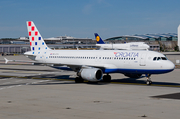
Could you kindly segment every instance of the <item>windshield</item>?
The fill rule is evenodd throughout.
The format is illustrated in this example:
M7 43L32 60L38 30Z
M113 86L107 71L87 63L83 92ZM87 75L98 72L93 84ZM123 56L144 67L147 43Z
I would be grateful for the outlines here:
M165 57L155 57L154 56L153 61L166 60L168 59Z

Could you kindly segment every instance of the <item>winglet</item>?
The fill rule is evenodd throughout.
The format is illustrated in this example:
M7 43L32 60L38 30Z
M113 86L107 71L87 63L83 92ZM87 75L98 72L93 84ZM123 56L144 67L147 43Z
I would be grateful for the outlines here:
M94 33L96 41L97 41L97 44L105 44L103 40L101 38L97 33Z

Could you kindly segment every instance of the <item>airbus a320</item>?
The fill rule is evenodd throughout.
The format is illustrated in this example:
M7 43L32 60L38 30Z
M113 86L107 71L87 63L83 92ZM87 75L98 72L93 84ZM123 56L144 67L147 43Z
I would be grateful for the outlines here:
M157 52L152 51L140 50L53 50L48 47L44 41L38 30L35 25L32 21L28 21L27 24L31 50L25 53L28 57L40 63L51 64L64 65L70 68L74 71L77 72L77 78L75 78L75 82L78 83L85 81L83 80L92 81L100 81L102 80L107 81L111 81L111 77L110 74L113 73L121 73L125 75L126 76L133 78L137 78L144 74L147 76L147 83L149 86L152 82L150 79L151 74L161 74L170 72L174 70L175 66L175 65L162 54ZM105 74L104 76L102 75Z

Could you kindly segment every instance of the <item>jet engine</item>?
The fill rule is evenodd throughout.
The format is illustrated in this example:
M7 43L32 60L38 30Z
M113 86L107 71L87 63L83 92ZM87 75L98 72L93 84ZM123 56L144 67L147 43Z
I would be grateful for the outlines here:
M124 74L124 75L131 78L139 78L143 75L141 74L135 74L131 73L128 73Z
M101 69L97 68L83 68L83 70L82 68L78 74L82 79L90 81L97 81L101 80L101 79L103 75L103 73Z

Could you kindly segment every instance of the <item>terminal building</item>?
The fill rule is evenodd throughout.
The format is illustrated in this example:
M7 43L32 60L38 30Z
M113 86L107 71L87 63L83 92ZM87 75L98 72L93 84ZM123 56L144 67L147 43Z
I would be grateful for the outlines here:
M142 41L177 41L177 34L175 33L169 33L167 34L152 34L138 35L127 35L114 37L106 39L107 40L112 40L127 41L131 41L135 42Z
M169 33L165 34L154 34L136 35L130 35L118 36L105 39L105 42L108 43L114 43L112 44L131 42L144 42L150 46L150 49L148 50L161 51L175 51L177 47L177 40L178 42L177 34L175 33ZM45 41L48 46L53 49L57 49L74 48L96 48L96 40L89 38L76 38L68 36L59 36L61 37L44 38ZM29 42L29 38L27 37L21 37L17 39L10 39L12 38L4 39L0 39L0 53L16 53L21 54L25 52L30 50Z
M137 35L129 35L119 36L113 37L106 39L106 42L111 43L117 43L134 42L144 42L150 46L150 50L161 51L159 50L164 51L168 50L169 51L173 51L176 46L177 48L177 40L178 42L177 34L175 33L169 33L165 34L153 34Z
M77 38L69 36L60 36L58 37L44 38L44 39L47 45L48 44L71 44L75 43L78 44L82 44L95 43L95 41L94 41L90 38ZM18 40L26 42L29 42L29 38L27 37L20 37Z
M59 36L61 37L45 38L44 39L45 41L49 48L50 47L52 49L58 49L75 48L96 48L96 41L92 39L88 38L76 38L68 36ZM10 38L6 38L0 39L0 55L1 53L10 54L21 54L27 51L30 51L29 37L19 37L21 38L14 39Z

